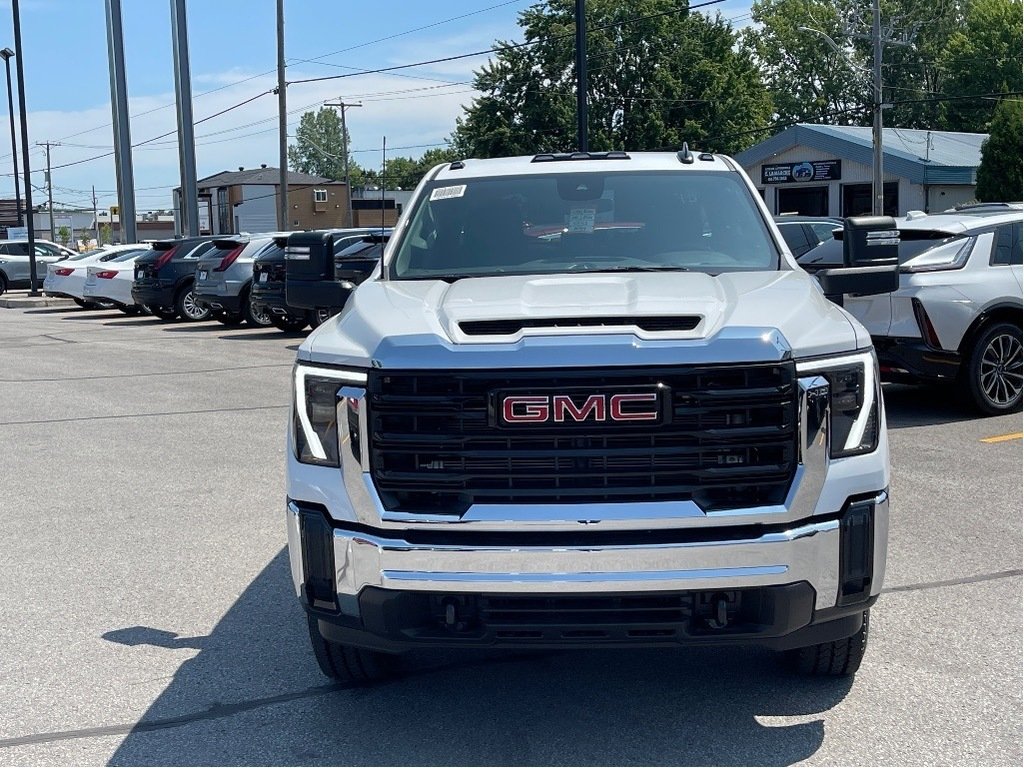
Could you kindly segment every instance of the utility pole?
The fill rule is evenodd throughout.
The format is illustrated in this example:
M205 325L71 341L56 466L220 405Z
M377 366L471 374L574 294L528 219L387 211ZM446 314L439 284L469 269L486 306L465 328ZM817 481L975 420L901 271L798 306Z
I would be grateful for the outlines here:
M49 224L50 239L55 241L53 208L51 162L51 157L50 152L51 146L60 146L59 142L37 142L37 146L43 146L46 150L46 161L47 167L45 176L47 185Z
M276 6L277 12L277 70L278 80L277 91L278 97L279 141L279 167L278 222L279 231L288 231L288 174L287 165L288 161L287 152L288 143L287 130L287 110L285 68L284 4L284 0L277 0Z
M871 40L873 52L873 148L872 215L881 216L884 212L883 151L883 113L882 90L882 38L880 0L873 0L872 9L872 25Z
M183 220L183 232L189 236L199 236L198 201L194 132L187 24L185 0L171 0L171 21L178 133L181 197L180 202L180 215Z
M577 114L578 150L582 152L588 152L588 116L587 93L588 84L585 14L585 0L575 0L575 21L576 25L575 46L576 68Z
M352 200L352 192L350 180L349 149L349 138L347 130L345 109L352 107L361 107L362 103L345 103L340 96L337 102L325 102L324 106L331 106L340 108L343 146L344 177L348 202L348 227L354 227L354 218Z
M17 77L18 84L21 138L25 193L25 204L30 273L30 296L39 296L35 249L35 233L32 197L26 98L24 80L23 53L21 33L19 0L12 0L13 29L14 33Z
M134 182L128 102L125 72L121 0L105 0L109 64L111 72L111 100L114 129L115 165L118 177L119 210L121 243L137 243Z
M880 0L872 0L872 20L870 34L855 33L849 25L842 30L842 37L866 40L871 43L873 55L873 66L870 70L851 61L838 43L823 31L803 26L798 27L799 31L811 32L823 38L826 42L850 68L871 75L873 122L872 139L873 151L872 174L872 215L884 215L884 192L883 111L884 107L883 96L882 59L884 46L910 47L919 25L915 25L899 39L895 39L892 29L884 30L882 24Z
M94 219L94 232L98 248L100 244L100 235L98 218L97 201L94 184L92 187L92 199Z

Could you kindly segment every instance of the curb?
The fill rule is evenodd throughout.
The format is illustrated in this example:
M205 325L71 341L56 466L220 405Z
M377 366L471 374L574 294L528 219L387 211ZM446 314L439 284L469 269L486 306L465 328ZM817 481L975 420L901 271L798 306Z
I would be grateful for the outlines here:
M10 297L0 296L0 308L28 308L51 307L74 306L71 299L51 297Z

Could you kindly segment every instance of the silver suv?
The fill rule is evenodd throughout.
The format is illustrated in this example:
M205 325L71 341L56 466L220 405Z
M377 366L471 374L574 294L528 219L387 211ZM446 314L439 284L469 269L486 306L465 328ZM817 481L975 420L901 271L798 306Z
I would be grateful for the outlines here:
M227 325L235 325L245 321L252 326L267 327L272 325L272 317L265 308L254 308L250 301L254 260L259 253L272 244L275 233L268 234L231 236L214 241L214 248L204 254L196 263L194 290L196 303L211 310L215 319Z
M29 288L31 279L28 240L8 240L0 242L0 295L10 289ZM41 286L47 274L46 265L76 255L76 252L46 240L35 240L35 250L37 265L37 282Z
M962 213L933 215L913 214L898 222L900 237L900 287L895 293L847 299L845 306L871 333L884 380L909 382L956 381L972 404L988 415L1020 410L1022 399L1022 244L1022 215L1019 211L986 215ZM830 248L841 251L841 243Z

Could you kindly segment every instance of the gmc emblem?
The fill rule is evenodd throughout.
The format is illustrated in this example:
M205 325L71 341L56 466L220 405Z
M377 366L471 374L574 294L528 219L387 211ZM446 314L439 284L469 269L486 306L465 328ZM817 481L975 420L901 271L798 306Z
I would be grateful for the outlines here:
M662 420L662 393L657 391L580 395L558 394L540 395L499 394L498 399L500 421L505 425L559 423L657 422Z

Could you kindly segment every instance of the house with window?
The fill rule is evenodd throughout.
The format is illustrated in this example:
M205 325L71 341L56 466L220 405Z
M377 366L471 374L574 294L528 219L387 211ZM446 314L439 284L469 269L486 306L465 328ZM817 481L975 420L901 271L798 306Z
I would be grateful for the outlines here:
M265 232L277 230L279 168L262 165L257 168L221 172L198 180L200 234L226 234L240 232ZM288 230L337 228L349 226L349 196L345 182L288 170ZM180 188L175 188L173 196L177 232L181 233L180 212Z
M848 217L870 213L873 152L871 127L797 124L734 156L758 188L770 211L777 215L791 213L814 216ZM898 128L883 128L883 166L884 212L889 215L902 215L911 210L940 212L974 199L977 168L980 164L981 146L988 135Z

